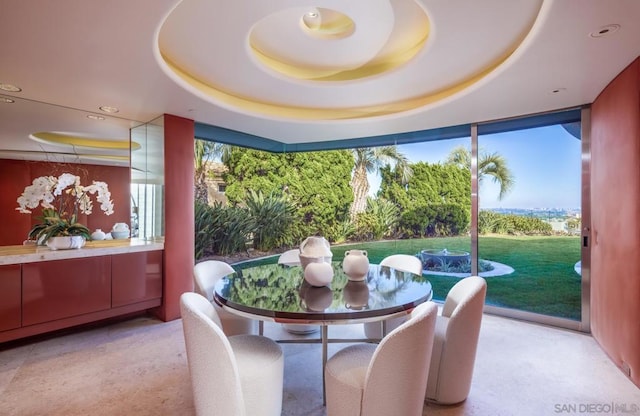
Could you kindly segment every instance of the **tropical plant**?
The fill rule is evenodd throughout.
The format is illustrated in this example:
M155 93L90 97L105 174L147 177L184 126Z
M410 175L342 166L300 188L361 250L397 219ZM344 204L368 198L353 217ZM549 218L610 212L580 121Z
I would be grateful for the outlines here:
M198 248L203 248L201 255L208 254L209 249L212 253L223 255L222 256L246 251L247 242L251 240L251 236L255 228L254 223L248 209L237 206L224 206L221 202L217 201L212 205L208 205L201 203L197 206L196 217L196 238L201 240Z
M500 188L498 199L502 200L511 190L516 182L505 158L497 152L491 153L482 150L478 156L478 182L481 184L486 177L492 177L493 182L499 184ZM453 149L446 160L446 164L452 164L470 170L471 168L471 151L462 145Z
M69 173L63 173L59 177L49 176L44 176L34 179L31 185L27 186L17 201L19 206L15 209L22 213L31 213L33 209L39 206L43 208L39 223L33 226L28 235L28 239L35 240L39 244L45 244L51 237L62 236L82 236L87 240L91 239L90 231L87 227L77 222L79 213L90 215L93 210L93 203L90 196L96 194L96 199L105 215L112 215L114 206L106 182L93 181L91 185L85 186L80 185L80 177Z
M353 236L355 229L354 224L348 219L341 222L333 224L326 229L323 234L329 241L335 244L340 244L345 242Z
M350 218L355 221L356 214L366 211L367 198L370 187L366 173L372 173L376 172L385 165L395 164L395 171L399 176L402 184L406 184L413 173L406 156L399 152L396 146L383 146L381 147L372 147L356 148L352 150L354 158L353 174L350 183L353 193L353 202L350 209Z
M386 237L390 237L394 234L400 219L400 212L398 207L393 203L383 198L375 198L367 197L367 208L365 212L357 214L354 224L355 229L353 235L355 239L362 241L378 240Z
M265 196L262 191L256 192L250 189L245 202L248 210L253 221L253 247L259 250L266 251L279 247L290 245L294 242L291 233L291 227L294 222L295 216L295 207L286 195L278 194L273 192Z
M380 234L381 232L380 238L393 236L400 219L400 210L398 206L392 202L382 197L374 198L369 197L367 201L367 212L371 212L377 219L379 226Z
M207 204L195 199L194 207L195 211L194 221L195 225L195 234L194 238L195 246L195 260L199 260L207 254L207 252L211 252L214 240L214 234L212 224L215 222L212 216L213 211Z

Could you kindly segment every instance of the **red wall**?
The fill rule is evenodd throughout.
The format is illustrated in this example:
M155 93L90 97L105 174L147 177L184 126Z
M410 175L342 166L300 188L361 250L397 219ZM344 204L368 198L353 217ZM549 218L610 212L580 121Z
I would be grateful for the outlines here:
M180 318L179 299L183 292L193 291L194 243L194 156L194 121L166 114L164 118L165 196L165 242L164 271L165 275L163 299L163 304L159 312L160 317L165 321Z
M41 208L34 209L32 214L22 214L15 210L18 205L16 200L22 193L25 187L31 184L36 177L45 176L57 176L66 172L80 176L82 185L87 185L93 180L107 182L114 205L114 213L108 216L103 213L93 196L94 207L91 216L80 215L79 222L86 225L92 232L98 228L109 231L116 222L130 222L130 172L128 167L115 167L111 166L42 162L0 159L0 210L4 217L3 225L0 232L0 246L22 244L33 224L38 222L37 216L41 215Z
M609 84L592 105L591 154L591 206L592 228L591 269L591 329L594 337L614 362L626 373L629 367L632 381L640 387L640 276L637 263L640 251L640 57Z

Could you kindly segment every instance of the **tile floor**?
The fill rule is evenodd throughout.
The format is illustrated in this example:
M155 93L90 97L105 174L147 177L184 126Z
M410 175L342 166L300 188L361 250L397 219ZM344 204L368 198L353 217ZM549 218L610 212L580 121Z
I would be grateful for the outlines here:
M0 415L183 415L194 414L189 377L180 320L165 323L146 317L140 317L102 327L73 332L19 345L0 345ZM483 321L472 388L469 398L460 405L444 407L426 404L423 415L496 415L617 414L640 414L640 389L628 380L609 360L590 335L486 315ZM283 415L325 416L326 412L322 405L321 350L319 344L283 344L285 355L285 374ZM330 327L330 337L359 337L363 335L361 325ZM294 337L275 324L267 324L265 334L275 338ZM330 355L345 344L329 344Z

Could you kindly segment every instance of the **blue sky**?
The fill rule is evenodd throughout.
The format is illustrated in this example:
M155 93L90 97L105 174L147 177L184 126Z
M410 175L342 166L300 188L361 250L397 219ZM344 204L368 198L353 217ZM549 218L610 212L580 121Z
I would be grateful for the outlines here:
M546 127L479 136L479 148L490 153L497 152L506 158L509 167L515 178L515 187L502 201L498 200L499 187L488 178L480 185L480 208L579 208L581 189L581 142L558 125ZM470 138L420 143L399 146L400 150L413 162L423 161L431 163L444 162L452 148L462 145L470 148ZM376 175L370 175L371 193L376 193L381 179Z

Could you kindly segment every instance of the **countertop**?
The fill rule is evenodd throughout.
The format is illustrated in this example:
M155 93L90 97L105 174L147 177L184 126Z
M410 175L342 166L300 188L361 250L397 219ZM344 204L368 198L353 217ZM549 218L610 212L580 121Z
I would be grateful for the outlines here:
M132 239L89 241L81 249L52 250L45 246L27 245L0 246L0 265L6 265L56 260L90 257L108 255L160 250L164 249L164 239L156 239L151 241L133 238Z

